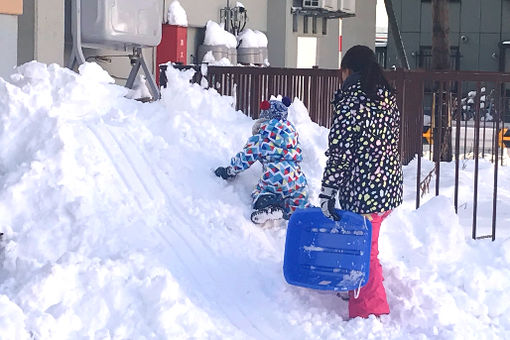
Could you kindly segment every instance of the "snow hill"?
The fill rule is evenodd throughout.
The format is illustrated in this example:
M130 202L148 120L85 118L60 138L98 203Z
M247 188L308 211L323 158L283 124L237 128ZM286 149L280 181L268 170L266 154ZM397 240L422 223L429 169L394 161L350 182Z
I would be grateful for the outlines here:
M470 241L469 227L455 214L449 197L429 197L420 209L414 210L414 164L406 167L406 201L382 224L380 250L391 314L380 318L347 320L347 304L333 294L286 285L282 270L286 222L273 222L261 227L250 223L250 193L258 178L261 166L256 165L229 183L215 177L211 170L227 162L242 146L251 133L252 120L233 108L233 99L188 83L192 73L168 70L169 85L159 102L145 104L124 98L128 90L113 84L113 79L96 64L83 64L78 74L58 66L31 62L17 68L9 79L0 79L0 232L4 233L0 246L0 339L419 339L510 339L510 233L500 234L496 242ZM303 104L296 98L288 118L297 125L304 151L303 168L310 182L312 202L316 204L325 157L328 131L311 122ZM501 183L509 183L510 171L500 168ZM481 195L490 200L491 188L481 188ZM502 188L499 195L506 203L510 192ZM491 165L482 169L490 179ZM462 190L471 191L468 180ZM447 177L444 186L453 183Z

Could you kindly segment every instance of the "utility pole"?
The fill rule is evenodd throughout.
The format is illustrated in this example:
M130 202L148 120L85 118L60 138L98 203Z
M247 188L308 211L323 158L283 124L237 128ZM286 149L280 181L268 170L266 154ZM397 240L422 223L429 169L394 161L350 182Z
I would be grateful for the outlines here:
M433 22L432 49L432 70L448 70L450 67L450 52L448 35L449 33L448 10L448 0L432 0L432 18Z
M435 135L434 140L434 160L451 161L453 157L452 150L451 104L450 106L451 90L447 81L438 90L436 87L435 95L437 100L435 100L434 121L435 125L433 131ZM448 0L432 0L432 26L433 30L432 41L432 69L435 71L446 71L450 69L450 51L448 35L449 31L448 12Z

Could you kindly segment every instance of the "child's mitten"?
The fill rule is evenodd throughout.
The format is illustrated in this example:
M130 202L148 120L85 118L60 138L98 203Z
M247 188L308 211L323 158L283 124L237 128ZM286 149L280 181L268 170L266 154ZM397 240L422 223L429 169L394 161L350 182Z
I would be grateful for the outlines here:
M320 207L323 213L326 217L335 221L339 221L340 217L335 210L335 206L337 193L337 189L332 188L323 186L319 195L320 201Z
M226 167L218 167L214 172L216 176L220 177L225 180L235 177L236 175L234 172L232 167L230 166Z
M267 121L267 119L262 118L255 121L252 127L252 135L254 135L258 133L263 122Z

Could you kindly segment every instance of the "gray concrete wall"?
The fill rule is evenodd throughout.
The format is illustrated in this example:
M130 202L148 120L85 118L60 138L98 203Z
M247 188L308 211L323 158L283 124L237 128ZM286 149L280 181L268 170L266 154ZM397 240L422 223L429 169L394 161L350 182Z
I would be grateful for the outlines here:
M64 0L44 0L44 2L33 0L24 0L23 7L24 11L18 22L19 37L18 46L18 65L35 59L40 62L47 63L56 63L60 65L64 65L64 26L65 19Z
M0 62L0 77L6 78L12 73L13 69L17 64L17 55L18 17L14 15L10 15L0 14L0 48L2 51L2 62Z
M498 43L503 40L510 40L510 2L503 0L463 0L459 2L449 2L449 25L450 29L449 40L451 46L458 47L461 55L460 62L460 70L498 71L499 65L499 50ZM412 68L418 67L417 56L421 46L432 46L432 14L431 3L418 0L393 0L393 4L402 35L406 51ZM388 65L397 64L395 43L390 37L388 45ZM413 18L420 18L414 21Z
M65 17L64 0L33 0L36 2L35 23L35 57L39 62L48 63L55 63L64 66L64 27Z
M338 49L339 47L338 43L339 37L339 22L338 18L333 20L327 20L327 35L320 35L318 41L318 53L317 60L320 67L323 68L337 69L339 66L339 53ZM375 31L375 23L374 25L374 33Z
M342 20L342 52L346 52L351 47L355 45L365 45L375 50L375 40L376 8L376 0L358 0L356 3L356 16L352 18L346 18Z
M286 16L281 14L286 13L288 6L285 1L279 0L271 0L268 5L267 10L267 26L268 48L268 58L271 66L280 67L284 67L287 63L286 57L287 55L287 51L286 46L288 42L288 36L292 31L292 24ZM297 42L296 42L293 50L294 54L297 52Z
M24 0L23 3L23 14L18 19L18 64L20 65L24 63L35 59L35 21L34 17L35 13L35 0Z

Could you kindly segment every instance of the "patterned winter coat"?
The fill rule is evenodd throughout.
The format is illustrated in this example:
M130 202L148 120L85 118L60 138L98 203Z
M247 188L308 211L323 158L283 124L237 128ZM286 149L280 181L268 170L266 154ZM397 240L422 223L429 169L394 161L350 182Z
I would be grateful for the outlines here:
M323 186L330 187L338 189L338 199L342 209L360 213L383 212L394 208L401 204L403 180L401 163L398 149L399 141L400 116L395 97L389 90L382 88L378 89L376 99L370 99L362 90L358 75L354 74L347 79L341 89L335 93L333 104L335 113L329 135L329 148L326 154L328 158L322 181Z
M295 202L289 204L301 206L307 203L305 190L307 183L306 179L298 163L302 161L302 152L298 140L298 133L292 123L287 120L270 119L262 123L259 128L257 133L250 137L242 151L240 152L231 159L231 164L236 174L248 168L257 161L261 161L263 168L263 173L253 194L254 198L258 194L262 192L280 193L287 198L295 199Z

